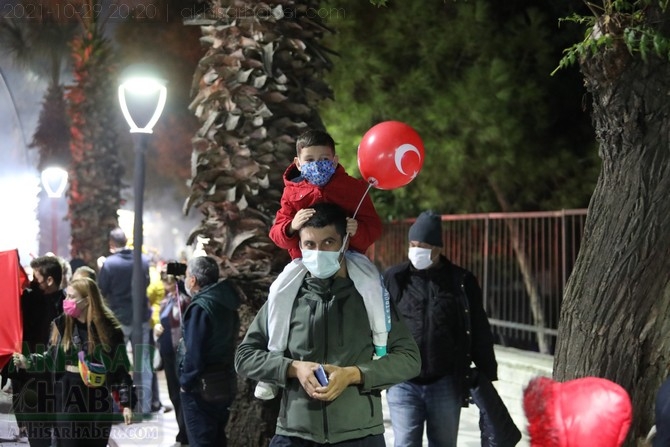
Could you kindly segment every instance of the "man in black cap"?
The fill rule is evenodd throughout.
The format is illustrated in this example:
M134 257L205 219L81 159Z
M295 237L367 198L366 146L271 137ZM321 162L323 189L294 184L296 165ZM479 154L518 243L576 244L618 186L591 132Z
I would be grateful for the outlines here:
M387 270L384 275L384 281L392 299L410 330L420 350L422 361L421 374L415 378L391 387L386 391L396 446L421 446L425 423L429 444L444 447L456 447L461 406L466 406L471 384L470 365L473 360L480 373L492 380L497 380L497 365L493 349L493 338L482 301L482 292L475 277L471 272L452 263L442 253L443 243L441 217L431 211L421 213L409 230L409 260Z

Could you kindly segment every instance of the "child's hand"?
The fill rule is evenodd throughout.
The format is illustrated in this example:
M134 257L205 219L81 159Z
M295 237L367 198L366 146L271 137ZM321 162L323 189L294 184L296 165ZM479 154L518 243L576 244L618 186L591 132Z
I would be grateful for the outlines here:
M304 224L315 212L314 209L309 208L305 208L298 211L292 221L290 227L290 235L292 235L298 231Z
M357 232L358 224L357 220L352 218L347 218L346 232L352 237L355 236L356 232Z

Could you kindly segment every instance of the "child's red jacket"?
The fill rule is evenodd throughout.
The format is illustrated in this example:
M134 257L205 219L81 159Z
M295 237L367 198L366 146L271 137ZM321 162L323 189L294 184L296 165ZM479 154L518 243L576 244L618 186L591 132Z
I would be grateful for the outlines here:
M350 239L350 248L361 253L365 253L369 247L382 235L382 223L367 192L368 185L365 181L357 179L347 174L339 163L330 181L322 187L315 186L303 179L299 179L300 173L293 162L284 173L284 189L281 200L281 205L269 234L274 243L281 248L287 249L292 259L302 257L297 232L293 237L289 237L286 231L299 209L308 208L317 202L326 202L335 203L346 211L348 217L352 217L361 199L365 195L364 199L355 217L358 222L358 228L355 236Z

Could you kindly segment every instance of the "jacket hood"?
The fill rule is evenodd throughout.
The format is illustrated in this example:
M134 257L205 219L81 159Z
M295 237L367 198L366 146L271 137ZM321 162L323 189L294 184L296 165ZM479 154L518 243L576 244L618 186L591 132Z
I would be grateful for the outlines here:
M226 280L223 280L208 286L202 289L194 295L192 303L202 300L210 300L227 308L234 311L238 308L241 303L238 294L230 283Z
M532 380L524 391L523 405L528 421L528 430L531 440L531 447L580 447L588 445L590 447L618 447L622 445L628 432L632 419L632 406L627 392L619 385L606 379L594 377L587 377L561 383L545 377L539 377Z

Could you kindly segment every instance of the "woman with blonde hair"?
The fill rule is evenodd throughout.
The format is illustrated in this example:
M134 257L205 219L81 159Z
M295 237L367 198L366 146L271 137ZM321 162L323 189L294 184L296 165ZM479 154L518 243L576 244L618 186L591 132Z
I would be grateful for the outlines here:
M136 399L132 390L132 380L128 372L129 361L120 324L105 304L96 283L87 277L74 280L69 284L63 306L63 313L52 322L52 331L48 350L43 354L31 354L28 358L19 353L14 353L14 364L29 371L51 371L53 375L55 393L56 435L59 447L99 446L106 447L114 418L112 401L114 397L123 409L123 418L126 424L131 424L133 408Z

